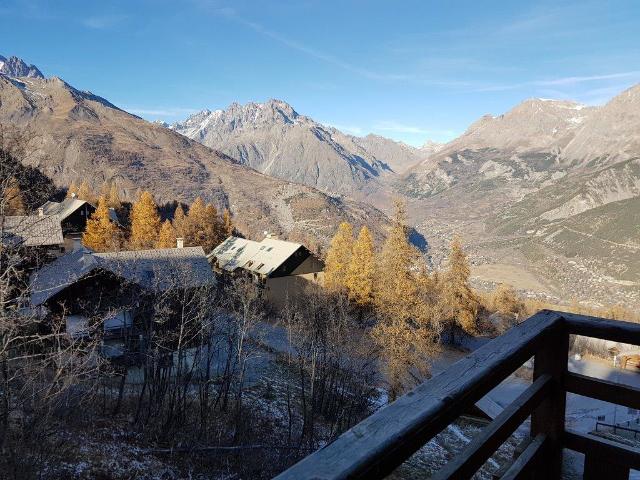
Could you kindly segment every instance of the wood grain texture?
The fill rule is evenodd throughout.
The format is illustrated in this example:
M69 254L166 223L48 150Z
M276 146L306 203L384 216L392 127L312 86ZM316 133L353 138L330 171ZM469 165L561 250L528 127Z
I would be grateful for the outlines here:
M580 395L589 397L615 404L621 405L640 410L640 389L638 388L613 382L607 380L595 378L572 372L568 372L565 376L564 383L566 391Z
M531 441L531 442L518 458L517 458L500 478L503 480L519 480L525 478L530 478L529 476L535 468L537 463L543 455L545 448L546 436L541 434Z
M431 478L435 480L442 480L452 478L470 478L528 416L531 412L551 390L552 379L550 375L541 375L521 394L508 406L504 409L498 417L469 443L460 453Z
M598 458L601 462L618 465L636 470L640 470L640 449L635 448L603 438L588 434L581 433L571 430L567 430L564 435L564 442L565 447L584 454L589 457L594 461Z
M571 334L580 335L636 345L640 345L640 324L636 323L605 319L601 318L561 312L560 314L566 323Z

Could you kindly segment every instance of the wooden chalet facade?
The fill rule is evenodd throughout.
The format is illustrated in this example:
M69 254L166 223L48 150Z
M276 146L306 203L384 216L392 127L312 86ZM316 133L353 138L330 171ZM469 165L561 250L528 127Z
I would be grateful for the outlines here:
M266 300L277 307L283 306L288 299L295 299L311 282L320 284L323 280L324 263L301 244L280 240L269 236L259 242L233 236L228 238L213 250L208 257L215 271L222 274L233 275L246 275L252 278L255 282L263 287Z
M83 234L86 228L87 221L97 208L94 205L86 201L73 198L67 198L60 202L49 201L42 205L38 210L38 215L57 215L60 221L63 234L66 251L72 251L77 241L81 240ZM115 210L111 208L109 214L112 221L119 225L120 223Z
M216 280L201 247L181 248L103 253L95 253L85 249L76 250L65 255L33 274L30 284L32 310L41 312L44 328L64 321L66 332L72 337L78 339L100 338L102 342L102 351L105 356L135 363L136 355L143 352L154 327L152 320L160 297L166 302L173 293L191 291L200 288L215 288ZM174 322L169 312L162 322L162 329L171 329Z

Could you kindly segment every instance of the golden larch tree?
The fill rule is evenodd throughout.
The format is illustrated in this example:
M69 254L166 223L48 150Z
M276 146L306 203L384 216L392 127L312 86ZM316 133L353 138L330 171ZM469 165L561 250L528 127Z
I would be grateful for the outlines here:
M429 375L429 360L438 350L437 338L439 334L433 309L425 303L422 288L425 284L423 262L420 253L408 240L409 229L406 224L404 204L397 202L394 222L377 260L377 272L374 293L374 300L378 317L378 321L371 334L379 347L389 388L389 396L392 401L404 391Z
M477 334L477 316L480 302L470 286L470 266L466 255L463 249L460 237L456 235L451 243L448 265L444 275L442 287L442 302L450 327L458 327L469 334Z
M82 238L83 245L97 252L115 251L120 248L121 240L120 229L111 221L105 197L100 196L96 210L87 221L86 228Z
M360 230L358 237L354 243L351 258L347 270L345 283L349 294L349 298L357 304L363 306L370 305L373 300L373 291L375 279L375 259L373 241L370 231L365 225Z
M206 203L198 196L191 205L185 219L183 229L185 244L189 246L201 246L205 236L206 212Z
M176 247L176 232L172 224L169 220L165 220L162 224L159 234L157 243L155 248L171 248Z
M337 231L332 239L326 256L324 274L324 287L330 291L338 291L346 288L347 271L352 257L353 241L353 226L347 222L342 222L339 226Z
M225 208L223 214L223 220L222 218L223 226L223 232L225 238L233 236L235 229L229 209Z
M185 243L190 246L202 246L206 252L210 251L222 241L223 233L222 224L215 207L211 204L206 204L199 196L193 203L190 208L183 227L184 233Z
M72 198L73 194L76 194L77 197L77 188L75 184L76 183L72 181L67 190L66 194L66 198Z
M161 223L156 204L150 192L144 191L140 196L139 200L134 203L131 213L131 232L129 242L129 247L134 250L150 249L154 248L158 240Z
M224 234L224 225L222 220L218 214L217 210L213 204L207 204L205 211L206 218L205 239L204 247L206 252L213 250L218 245L226 238Z
M93 204L95 203L95 195L93 191L87 182L88 181L83 181L77 191L76 197L81 200L83 200Z
M185 236L186 216L183 208L179 203L174 213L173 221L172 223L176 233L177 238L184 238Z
M15 178L11 178L4 190L2 204L3 210L2 214L11 216L14 215L26 215L26 210L21 189L18 182Z
M111 182L107 196L107 202L109 207L117 210L121 208L122 204L117 186L115 182Z

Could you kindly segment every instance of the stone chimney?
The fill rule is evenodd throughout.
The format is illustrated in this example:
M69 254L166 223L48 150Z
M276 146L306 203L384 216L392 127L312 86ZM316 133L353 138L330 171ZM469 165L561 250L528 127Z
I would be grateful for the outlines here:
M183 248L184 248L184 238L180 237L176 239L176 247L180 249Z
M44 216L44 210L41 206L39 209L38 207L38 216Z

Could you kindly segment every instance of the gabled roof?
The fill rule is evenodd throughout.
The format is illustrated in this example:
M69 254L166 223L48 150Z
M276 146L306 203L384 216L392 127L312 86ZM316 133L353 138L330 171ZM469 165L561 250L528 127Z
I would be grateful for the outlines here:
M72 214L78 209L89 202L75 198L67 198L60 202L48 201L43 205L41 207L45 215L58 215L62 221Z
M108 271L130 282L152 291L164 291L181 288L191 288L215 284L215 277L202 247L185 247L153 250L95 253L87 249L81 249L62 256L33 274L30 283L32 307L40 305L65 288L97 270Z
M269 276L303 246L298 243L290 242L267 237L260 242L254 241L232 236L228 238L209 254L209 258L215 257L217 264L220 268L231 272L239 268L264 275Z
M66 198L61 202L48 201L40 207L45 215L59 215L62 222L63 221L85 204L90 206L95 209L94 205L86 201L75 198ZM109 208L109 215L111 220L119 224L119 220L115 211L113 208Z
M45 215L39 216L31 215L29 216L6 216L2 219L3 223L2 243L18 246L50 246L63 245L64 241L60 218L56 215Z

